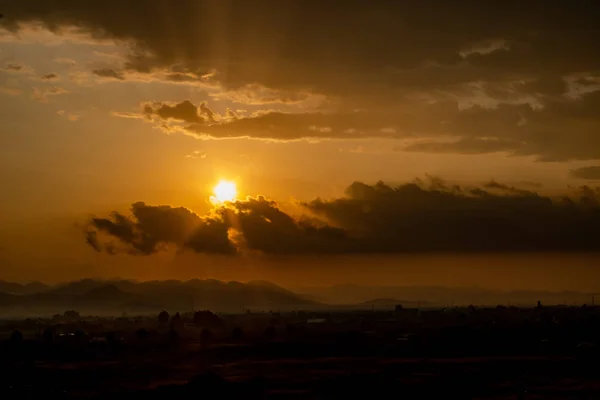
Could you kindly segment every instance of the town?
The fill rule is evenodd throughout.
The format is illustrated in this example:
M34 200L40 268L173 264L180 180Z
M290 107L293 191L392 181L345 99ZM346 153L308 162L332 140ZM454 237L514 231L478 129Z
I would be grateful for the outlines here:
M3 339L0 345L2 398L21 398L25 395L50 394L64 398L106 398L144 392L148 396L169 393L208 393L255 398L276 398L292 394L325 397L332 393L419 393L428 396L442 395L449 385L466 396L482 396L500 393L521 396L562 392L567 399L574 381L581 385L597 376L595 365L600 355L597 344L600 333L600 306L548 306L538 303L537 307L525 308L501 306L484 308L475 306L431 309L405 308L399 304L392 310L257 312L217 314L207 310L184 313L163 311L156 315L105 317L85 316L72 309L48 318L1 321Z

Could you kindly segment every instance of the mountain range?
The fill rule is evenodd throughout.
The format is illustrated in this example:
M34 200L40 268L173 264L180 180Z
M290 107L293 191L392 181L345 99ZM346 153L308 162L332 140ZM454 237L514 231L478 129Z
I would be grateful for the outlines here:
M121 279L107 280L84 279L55 285L48 285L38 282L23 284L0 281L0 314L5 315L51 315L73 309L85 314L112 315L153 313L165 309L171 311L187 311L205 309L221 312L244 312L248 310L311 310L392 309L397 303L407 307L442 307L454 305L495 305L500 304L535 305L538 300L548 304L580 304L593 302L592 294L569 291L556 292L533 290L502 291L473 287L340 285L317 287L301 287L291 291L268 281L228 282L212 279L194 279L186 281L172 280L141 282Z
M33 282L25 284L22 284L0 280L0 293L21 294L29 294L38 293L47 290L49 286L40 282Z
M547 304L591 304L593 294L571 291L521 290L500 290L472 287L418 286L366 285L347 284L322 287L298 287L293 290L314 301L330 304L359 304L377 306L391 305L395 302L404 306L413 307L418 303L422 307L440 306L479 305L535 305L537 301Z
M304 298L277 285L264 281L253 281L246 283L232 281L228 282L211 279L202 280L196 279L185 281L172 280L139 282L127 280L118 280L106 281L85 279L52 286L36 286L42 289L34 292L31 285L22 285L14 283L2 282L0 286L0 309L8 310L12 313L41 315L59 313L70 308L87 314L151 313L164 309L169 310L186 311L205 309L226 312L243 312L247 309L266 310L318 307L318 303Z

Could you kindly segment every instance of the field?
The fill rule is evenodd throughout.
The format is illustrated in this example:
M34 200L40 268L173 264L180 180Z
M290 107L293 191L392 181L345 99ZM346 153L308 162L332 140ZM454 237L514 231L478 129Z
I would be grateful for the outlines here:
M546 399L600 399L600 373L595 343L590 341L596 334L596 311L575 309L546 310L544 315L553 314L551 319L535 317L539 312L528 310L518 312L517 316L505 316L510 311L488 310L456 310L404 318L389 312L333 314L313 326L297 315L244 315L223 317L222 330L215 328L207 334L208 329L182 323L176 334L174 327L112 331L100 340L90 332L46 338L10 337L2 342L0 395L3 399L48 396L55 398L163 398L167 396L224 396L228 398L375 398ZM153 324L154 318L140 319L137 324ZM570 315L569 324L559 323Z

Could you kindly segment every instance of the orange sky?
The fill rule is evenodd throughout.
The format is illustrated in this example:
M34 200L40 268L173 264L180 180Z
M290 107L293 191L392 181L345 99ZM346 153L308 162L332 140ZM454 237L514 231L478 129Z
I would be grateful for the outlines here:
M91 215L107 216L113 209L126 213L133 202L186 207L201 215L209 213L212 187L222 178L236 181L240 197L262 195L279 202L280 209L295 217L306 212L297 202L342 198L351 182L400 184L435 175L461 187L480 186L490 181L551 197L581 186L598 187L600 150L600 58L595 48L600 38L596 7L536 8L504 6L494 10L485 5L421 5L349 2L258 2L250 4L188 0L179 3L151 0L141 9L113 1L67 2L60 0L28 0L5 5L0 23L0 264L0 278L53 281L91 275L139 277L196 276L194 257L198 257L198 275L255 278L241 268L251 260L227 259L234 266L222 273L208 255L186 254L186 261L164 261L165 255L112 257L92 251L82 238L81 227ZM547 285L586 286L586 279L569 279L557 268ZM259 275L289 283L291 275L269 265ZM597 261L575 255L563 264L577 263L583 272ZM345 279L333 260L328 282L363 279L357 276ZM481 284L512 284L492 273L481 278ZM385 282L393 267L372 274L374 280ZM362 255L352 270L369 272ZM307 272L302 279L317 280L320 274ZM547 256L540 256L534 264L546 264ZM462 280L448 284L473 283L469 276ZM157 266L141 273L146 263Z

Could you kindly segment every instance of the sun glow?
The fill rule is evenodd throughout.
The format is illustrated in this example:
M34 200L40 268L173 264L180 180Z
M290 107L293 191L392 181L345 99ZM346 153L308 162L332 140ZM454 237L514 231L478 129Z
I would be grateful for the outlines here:
M214 202L221 203L235 200L237 195L237 190L235 182L222 180L213 188L214 196L210 198Z

